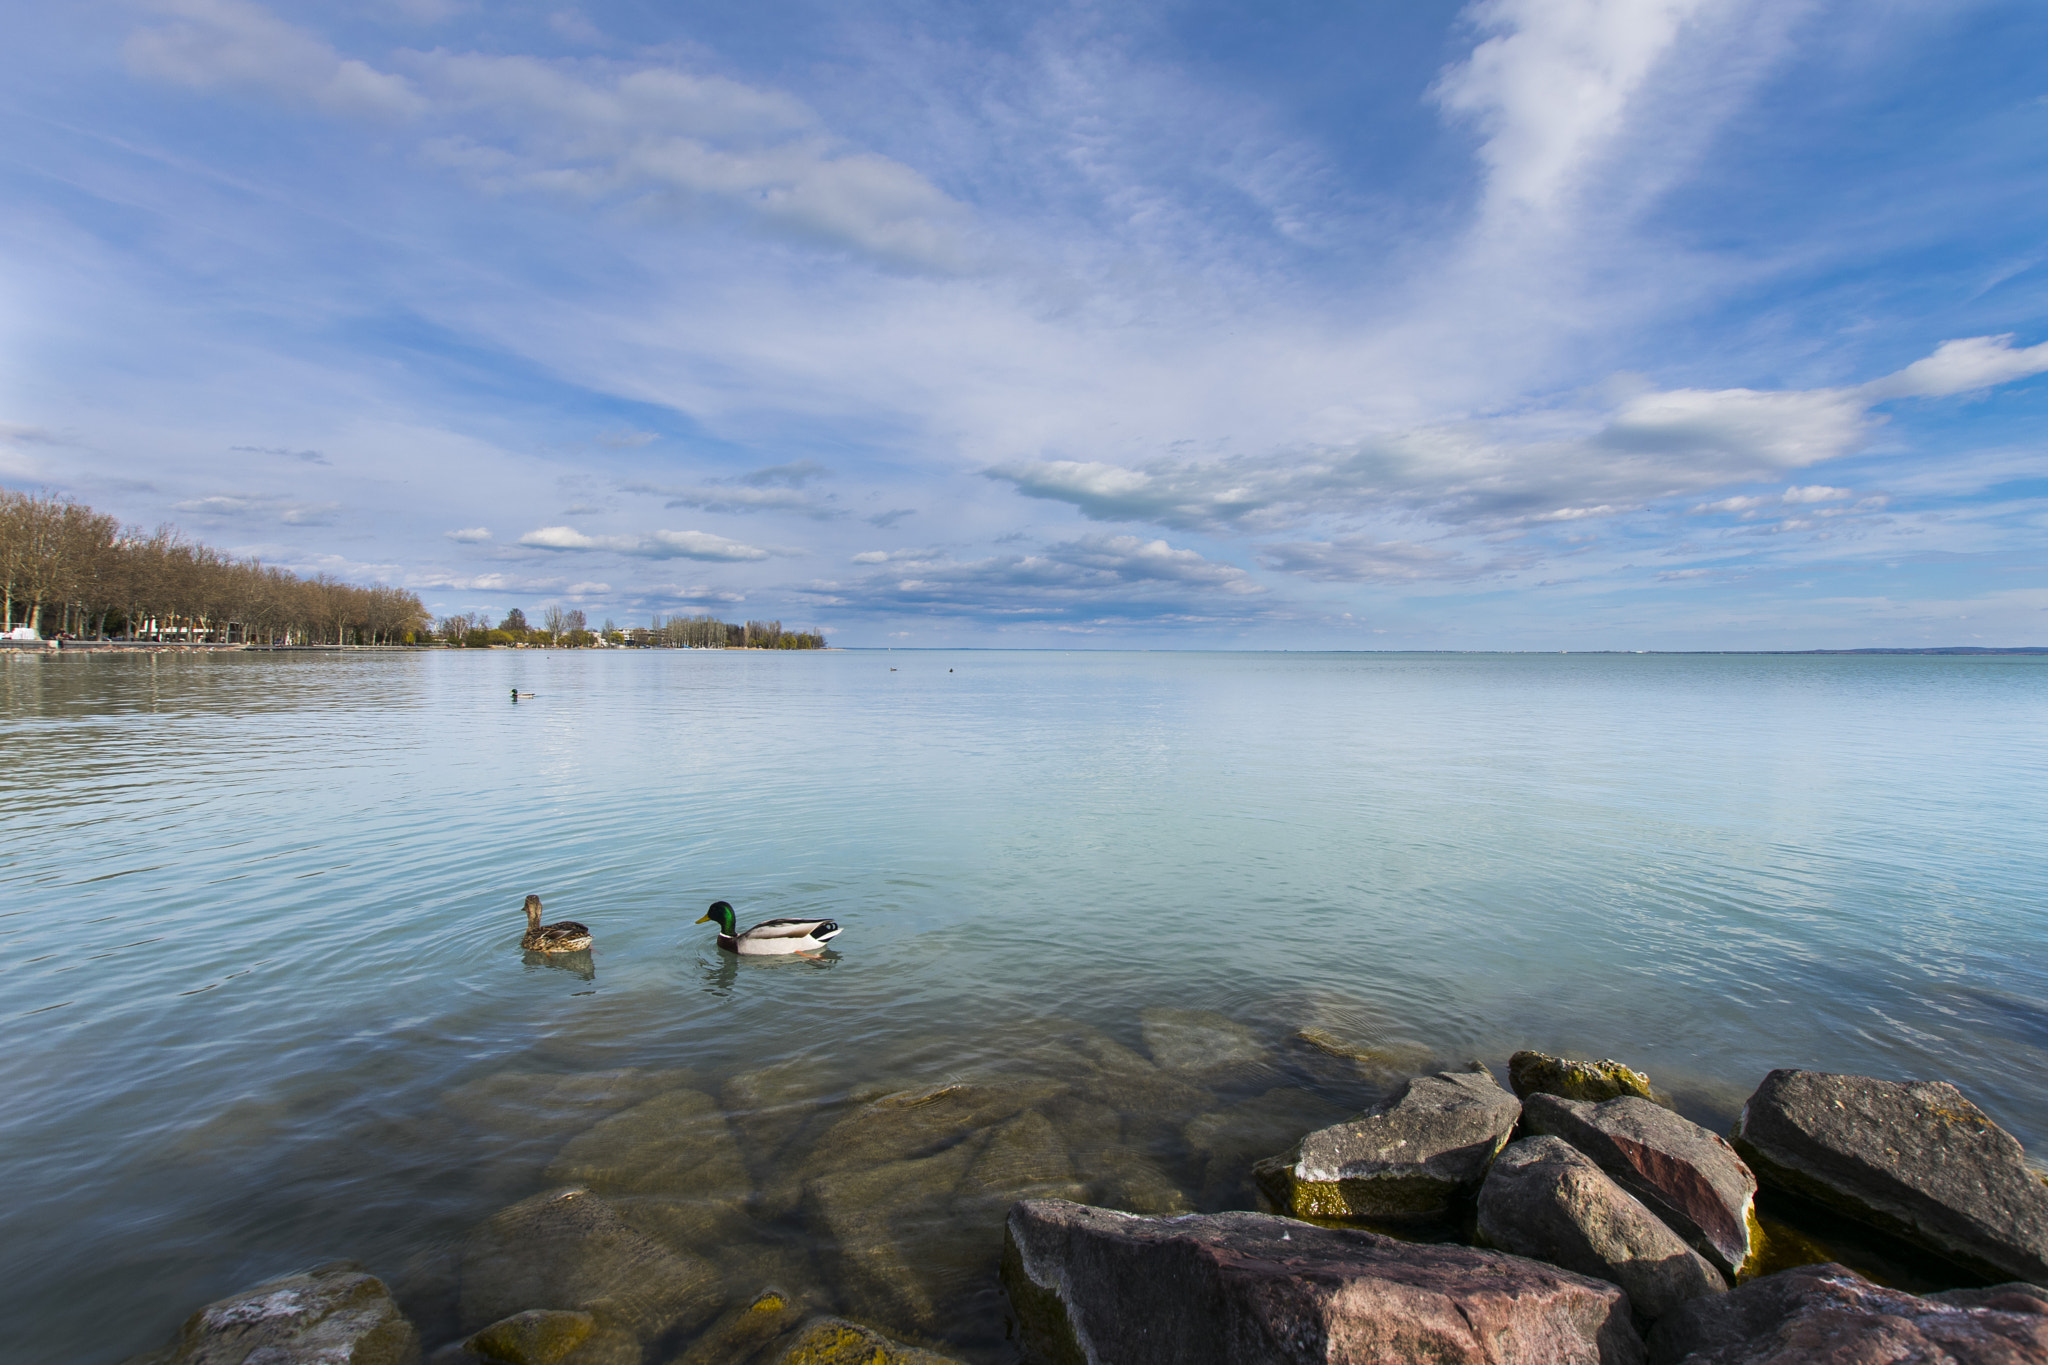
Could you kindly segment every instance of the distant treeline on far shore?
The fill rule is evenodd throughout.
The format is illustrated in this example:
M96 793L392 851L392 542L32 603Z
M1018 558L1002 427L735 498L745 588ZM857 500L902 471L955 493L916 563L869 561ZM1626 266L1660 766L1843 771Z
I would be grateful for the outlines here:
M727 623L710 616L663 618L657 615L649 628L621 628L608 619L599 630L592 630L583 611L549 608L538 627L530 623L521 609L512 609L494 628L485 616L461 613L441 618L437 630L440 641L448 645L469 647L550 645L567 647L639 646L643 647L702 648L823 649L827 643L821 634L786 631L779 621Z
M583 611L549 608L538 627L529 626L523 611L514 608L495 628L481 615L451 615L435 623L416 594L392 587L352 585L323 574L310 578L186 540L169 525L146 533L65 497L0 488L0 634L23 625L48 636L252 645L653 646L715 648L822 649L822 635L785 631L779 621L727 624L708 616L654 620L651 629L620 629L608 621L601 632L589 630Z
M0 632L24 625L49 635L249 644L403 644L425 630L430 619L417 595L393 587L350 585L323 574L310 578L188 541L172 526L145 533L65 497L0 490Z

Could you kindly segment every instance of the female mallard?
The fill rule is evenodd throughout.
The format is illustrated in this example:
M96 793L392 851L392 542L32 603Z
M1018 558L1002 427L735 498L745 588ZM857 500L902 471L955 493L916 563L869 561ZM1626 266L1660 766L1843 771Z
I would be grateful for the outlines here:
M585 925L572 921L564 921L545 926L541 926L542 903L538 895L528 894L524 907L529 927L520 942L523 950L547 953L561 953L585 950L591 946L593 936Z
M721 927L717 940L719 948L742 955L782 955L803 953L822 946L842 930L834 920L815 918L781 918L765 921L743 931L735 930L735 912L729 902L717 901L696 923L715 922Z

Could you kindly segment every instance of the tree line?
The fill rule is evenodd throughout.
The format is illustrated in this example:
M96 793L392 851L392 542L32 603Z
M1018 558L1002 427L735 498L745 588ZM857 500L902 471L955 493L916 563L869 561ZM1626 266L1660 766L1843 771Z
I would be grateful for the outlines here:
M323 574L308 578L187 540L170 525L145 533L69 498L0 489L0 631L27 625L44 634L186 642L277 644L393 644L409 642L428 628L429 618L417 595L396 588L348 584Z
M786 631L779 621L727 623L708 615L667 618L656 615L650 628L621 629L608 619L600 630L590 630L584 611L549 607L539 628L531 625L522 609L514 608L493 628L487 616L468 612L441 617L436 630L444 644L468 647L547 644L573 648L604 644L686 648L825 649L826 643L822 634Z

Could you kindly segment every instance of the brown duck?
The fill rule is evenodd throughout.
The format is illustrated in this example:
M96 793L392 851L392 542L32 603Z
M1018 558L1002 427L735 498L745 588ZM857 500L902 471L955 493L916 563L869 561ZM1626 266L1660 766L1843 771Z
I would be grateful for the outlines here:
M567 920L545 926L541 925L542 903L538 895L528 894L524 907L529 926L521 941L523 950L550 953L572 952L589 949L593 936L584 924Z

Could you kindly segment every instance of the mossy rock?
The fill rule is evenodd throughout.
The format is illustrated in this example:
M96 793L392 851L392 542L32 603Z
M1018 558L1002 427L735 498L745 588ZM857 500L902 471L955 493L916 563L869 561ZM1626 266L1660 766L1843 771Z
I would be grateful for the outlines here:
M1391 1172L1373 1177L1323 1181L1300 1179L1296 1173L1297 1154L1291 1153L1258 1161L1251 1170L1258 1189L1280 1212L1305 1219L1344 1222L1401 1222L1439 1219L1467 1191L1460 1183L1415 1173Z
M774 1358L773 1365L963 1365L956 1358L897 1342L857 1323L842 1318L824 1317L810 1322L790 1345Z
M1562 1058L1526 1049L1512 1054L1509 1064L1510 1085L1518 1099L1541 1093L1572 1100L1599 1103L1629 1095L1662 1104L1647 1076L1612 1058L1589 1061Z
M471 1335L464 1343L464 1349L483 1360L510 1365L556 1365L589 1338L597 1325L594 1316L588 1312L540 1309L523 1311L491 1324Z
M770 1287L721 1315L672 1365L728 1365L748 1359L768 1343L802 1322L806 1311L799 1299L779 1288Z

